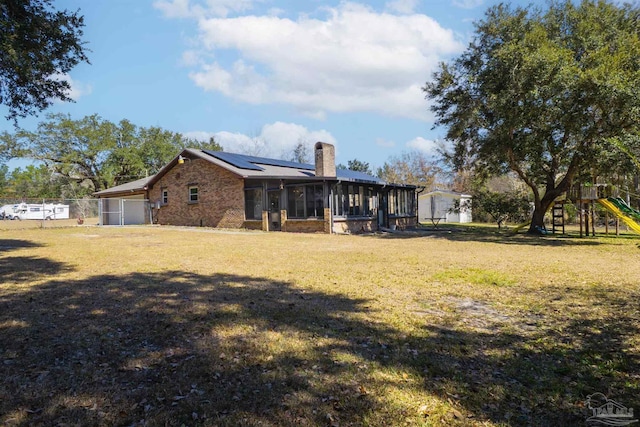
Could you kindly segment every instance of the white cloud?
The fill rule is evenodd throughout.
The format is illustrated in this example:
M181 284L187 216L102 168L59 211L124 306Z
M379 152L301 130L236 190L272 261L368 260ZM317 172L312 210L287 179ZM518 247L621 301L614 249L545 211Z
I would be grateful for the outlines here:
M281 157L290 153L299 141L308 145L309 152L313 152L313 147L316 142L321 141L336 145L336 139L327 130L310 130L300 124L276 122L262 127L259 134L250 136L242 133L234 133L226 131L214 132L196 131L184 133L187 137L205 141L212 137L223 147L225 151L269 157Z
M453 0L452 3L455 6L460 8L469 9L475 8L482 5L484 2L484 0Z
M420 137L416 137L405 144L408 148L420 151L430 156L434 156L438 154L437 153L438 144L436 141L430 140Z
M185 3L197 19L201 46L200 58L194 58L193 51L184 58L189 64L202 63L189 74L195 84L207 91L219 92L234 100L254 104L278 104L291 105L301 113L311 117L324 118L327 112L372 111L389 115L425 119L430 116L421 88L440 62L447 56L461 51L463 47L453 33L428 16L420 14L399 15L377 12L365 5L345 2L334 8L323 9L323 18L312 18L303 14L294 20L273 15L249 15L232 18L213 17L201 6L191 5L185 0L173 0L174 9L168 10L167 1L155 3L169 17L183 15ZM392 3L396 9L410 10L413 0L399 0ZM216 61L207 60L207 56L223 51L226 57L236 57L229 63L221 60L222 55L216 55Z
M402 14L409 14L413 13L418 4L418 0L394 0L386 3L385 8L390 11Z
M382 138L378 138L375 140L375 144L380 147L387 148L392 148L396 146L396 144L395 142L390 140L386 140Z
M186 0L158 0L153 3L154 7L158 9L168 18L185 18L216 17L226 17L235 12L243 12L249 10L253 7L253 0L206 0L203 4Z
M54 76L53 75L53 79L61 81L66 81L70 86L70 90L65 94L70 98L76 102L80 97L90 95L93 89L91 85L78 81L72 79L70 75L66 74L58 74Z
M198 52L192 50L188 50L184 52L183 51L181 62L182 65L187 67L200 65L202 62L198 53Z
M153 3L154 7L158 9L168 18L183 18L192 17L193 13L191 8L189 4L189 0L173 0L167 1L164 0L160 1L156 1Z

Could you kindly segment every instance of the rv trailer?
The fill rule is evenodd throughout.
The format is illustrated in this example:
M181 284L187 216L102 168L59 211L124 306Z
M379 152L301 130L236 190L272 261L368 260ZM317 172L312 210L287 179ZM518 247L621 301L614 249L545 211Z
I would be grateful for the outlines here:
M44 220L69 219L69 205L57 204L33 204L21 203L19 204L2 206L0 216L10 220Z

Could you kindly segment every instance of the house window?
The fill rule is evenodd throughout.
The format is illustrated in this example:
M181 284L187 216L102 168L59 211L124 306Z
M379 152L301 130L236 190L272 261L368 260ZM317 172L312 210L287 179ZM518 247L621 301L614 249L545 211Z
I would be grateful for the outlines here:
M343 187L340 183L334 187L333 194L333 216L344 216L344 200Z
M161 202L163 205L167 205L168 203L168 190L166 189L162 189L161 192Z
M396 201L397 199L396 194L396 190L391 190L388 194L388 213L392 215L395 215L397 211Z
M350 216L361 216L360 204L360 200L359 186L349 185L348 188L349 207L348 214Z
M295 187L289 187L287 192L288 200L288 217L295 218L305 218L304 211L305 206L304 201L304 186L297 186Z
M254 189L245 189L245 216L247 220L258 220L262 219L263 203L263 193L262 188L258 188Z
M393 215L402 216L410 216L415 215L415 194L414 190L396 188L389 192L389 213Z
M322 185L307 185L306 188L306 217L324 217L324 194Z
M302 185L298 186L292 186L287 189L288 206L287 215L291 218L310 218L308 217L321 218L324 216L324 193L322 185Z
M375 216L378 208L378 193L374 188L355 184L345 185L338 184L334 189L333 200L333 213L335 216L370 217Z
M198 203L199 199L198 187L196 186L189 186L188 191L189 189L189 203Z

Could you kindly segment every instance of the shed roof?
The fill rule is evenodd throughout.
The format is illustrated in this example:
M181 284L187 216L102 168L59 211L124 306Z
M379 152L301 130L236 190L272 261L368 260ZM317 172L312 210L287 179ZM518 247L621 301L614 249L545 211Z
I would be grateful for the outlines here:
M130 182L116 186L103 190L93 193L96 196L119 194L123 194L140 193L146 190L148 183L154 176L150 176Z

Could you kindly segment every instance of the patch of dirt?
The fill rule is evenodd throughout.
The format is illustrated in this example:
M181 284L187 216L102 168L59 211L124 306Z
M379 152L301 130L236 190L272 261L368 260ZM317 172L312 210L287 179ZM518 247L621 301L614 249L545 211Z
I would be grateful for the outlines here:
M506 327L514 327L524 332L532 331L536 329L536 319L524 319L522 321L500 312L490 305L485 302L474 300L470 298L451 298L447 300L453 305L455 310L461 317L461 321L466 326L483 331L494 331L499 328Z

